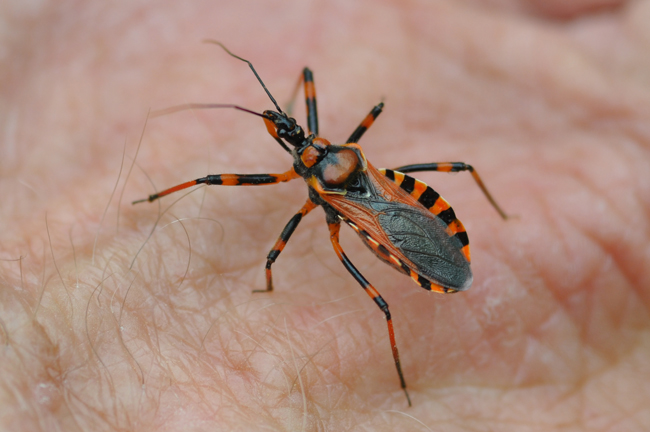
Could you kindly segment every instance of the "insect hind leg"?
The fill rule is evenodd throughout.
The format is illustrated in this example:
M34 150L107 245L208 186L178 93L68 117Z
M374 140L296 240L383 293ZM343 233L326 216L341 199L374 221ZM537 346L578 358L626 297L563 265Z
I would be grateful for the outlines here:
M476 183L490 203L504 220L508 219L508 215L503 210L489 192L486 187L481 178L474 168L470 165L462 162L441 162L437 163L413 164L399 167L393 170L405 173L429 171L446 172L452 172L469 171L474 179Z
M410 398L406 389L406 385L401 366L398 349L396 344L392 320L388 305L379 293L365 278L356 268L345 254L339 242L340 221L333 223L328 223L328 227L330 232L330 238L334 249L337 255L345 267L352 275L382 311L385 315L387 323L389 336L393 357L400 381L401 387L405 393L409 407L412 406Z

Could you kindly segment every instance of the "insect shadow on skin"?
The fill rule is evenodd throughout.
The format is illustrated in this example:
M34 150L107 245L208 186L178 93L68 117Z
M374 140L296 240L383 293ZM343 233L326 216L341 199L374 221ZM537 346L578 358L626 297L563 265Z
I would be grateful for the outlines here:
M271 292L273 288L271 268L302 219L315 208L320 206L324 210L332 245L340 261L382 311L386 317L391 348L400 383L410 407L411 403L402 371L389 307L378 291L371 285L346 256L339 242L340 224L344 222L353 229L378 258L411 278L424 289L444 293L452 293L467 290L472 283L471 260L467 233L448 202L430 187L405 173L429 171L450 172L469 171L477 184L492 205L503 219L509 218L493 198L472 166L461 162L426 163L407 165L394 169L377 169L368 162L361 147L357 143L383 110L383 102L376 105L342 145L336 145L319 136L316 96L312 70L304 68L294 95L302 82L304 88L307 116L307 132L289 114L281 109L257 73L251 62L232 53L222 43L212 40L204 41L218 45L233 57L247 63L277 110L265 110L261 114L235 104L210 104L194 103L175 106L154 112L153 117L189 109L231 108L262 117L269 133L294 160L291 170L278 174L215 174L189 181L133 202L154 201L171 193L200 184L232 186L270 185L301 178L308 184L308 198L304 205L288 222L267 257L266 268L266 289L253 292Z

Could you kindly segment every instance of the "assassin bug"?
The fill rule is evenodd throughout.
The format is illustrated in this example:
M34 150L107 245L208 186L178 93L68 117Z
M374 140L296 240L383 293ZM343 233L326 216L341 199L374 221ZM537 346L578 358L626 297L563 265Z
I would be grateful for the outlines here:
M344 144L336 145L318 136L318 120L313 75L310 69L304 68L296 90L304 83L307 118L307 134L290 115L281 109L257 73L251 62L232 53L218 41L206 40L223 48L229 55L247 63L277 110L265 110L261 114L233 104L185 104L156 112L160 115L187 109L232 108L262 117L269 133L294 159L292 169L280 174L215 174L189 181L133 202L153 201L174 192L200 184L234 186L275 184L303 178L308 186L308 199L301 209L288 222L267 257L266 268L266 289L253 292L271 292L273 288L271 268L304 216L320 205L324 209L332 245L340 261L373 300L385 315L392 352L400 383L410 407L411 403L402 371L389 307L378 291L368 282L347 257L339 243L340 223L344 222L353 229L377 257L399 271L409 276L424 289L444 293L451 293L467 290L472 282L468 235L448 203L430 187L405 173L428 171L454 172L469 171L479 187L497 212L506 220L506 215L492 197L471 165L460 162L431 163L407 165L394 169L377 169L367 161L362 149L357 143L384 108L383 101L373 108Z

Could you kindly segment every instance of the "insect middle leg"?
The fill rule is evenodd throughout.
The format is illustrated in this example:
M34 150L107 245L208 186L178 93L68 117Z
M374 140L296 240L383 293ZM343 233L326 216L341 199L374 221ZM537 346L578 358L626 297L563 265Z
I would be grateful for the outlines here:
M402 166L393 170L405 173L429 171L448 172L452 172L469 171L477 184L490 203L500 215L504 219L508 219L508 216L497 203L487 189L479 175L471 165L460 162L442 162L438 163L413 164Z
M183 183L173 187L151 195L147 198L138 200L131 202L134 204L146 201L151 202L170 194L199 184L233 186L245 186L268 185L289 181L300 177L293 168L285 173L277 174L219 174L211 175Z
M385 314L388 328L389 337L395 364L399 376L401 387L405 393L409 406L411 406L411 401L408 393L406 389L406 384L403 375L393 328L392 320L388 305L378 292L365 278L356 268L344 253L339 241L340 222L328 223L328 227L330 232L330 239L337 255L345 267L352 275L382 311Z
M273 247L267 256L266 270L267 290L255 290L252 292L268 292L273 290L271 266L276 260L286 245L286 244L293 233L304 216L318 206L309 199L308 199L304 206L292 218L287 224Z

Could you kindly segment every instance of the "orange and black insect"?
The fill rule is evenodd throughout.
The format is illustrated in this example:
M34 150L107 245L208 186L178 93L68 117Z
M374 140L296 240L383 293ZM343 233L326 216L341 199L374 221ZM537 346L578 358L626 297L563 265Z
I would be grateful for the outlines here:
M307 117L307 132L296 121L281 109L249 61L233 54L219 42L209 41L222 47L228 54L248 64L277 110L267 110L260 114L237 105L225 104L188 104L170 108L160 113L167 113L185 109L208 108L234 108L262 117L270 134L294 159L292 169L280 174L222 174L210 175L178 185L135 202L152 201L177 191L200 184L233 186L256 185L268 185L303 178L308 186L308 199L301 209L288 222L267 257L266 268L267 289L258 291L267 292L273 290L271 268L302 219L316 207L321 206L324 210L332 245L341 262L386 316L389 337L395 364L401 385L411 406L401 367L388 304L351 262L339 243L339 230L342 222L350 226L380 259L411 278L424 289L444 293L468 290L472 282L468 235L448 203L430 187L404 173L427 171L455 172L469 171L489 201L504 219L508 218L491 196L473 167L461 162L429 163L408 165L393 169L377 169L368 162L361 147L357 143L381 112L384 104L380 103L373 108L344 144L336 145L319 136L315 89L311 70L304 68L301 79L305 93Z

